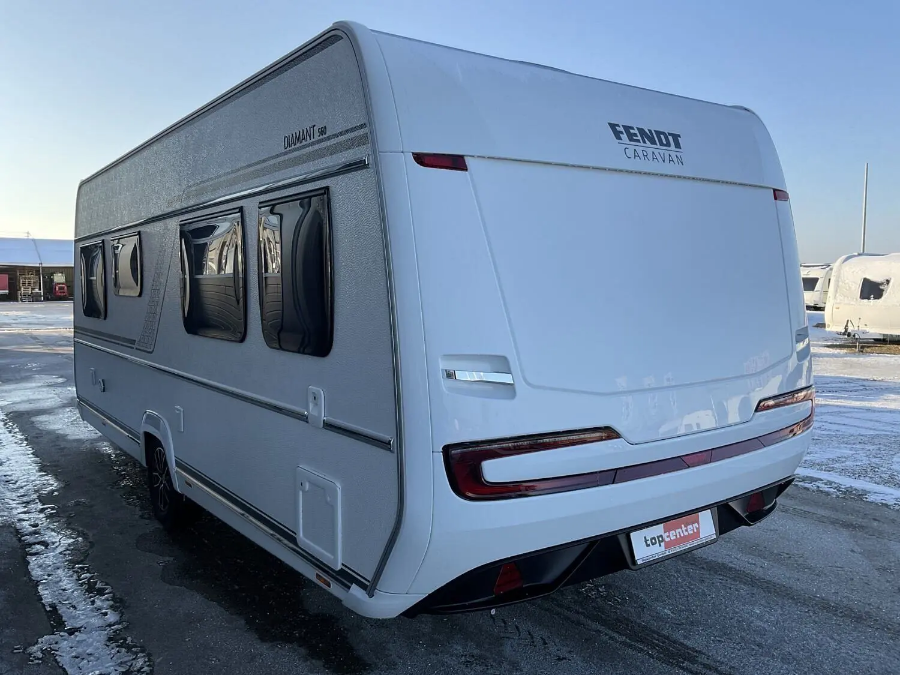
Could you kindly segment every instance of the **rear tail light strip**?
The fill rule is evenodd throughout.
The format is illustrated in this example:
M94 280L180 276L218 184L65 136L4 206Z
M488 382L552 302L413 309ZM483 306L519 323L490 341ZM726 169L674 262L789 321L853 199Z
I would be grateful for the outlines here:
M623 483L713 463L759 450L799 435L812 428L814 413L812 409L809 415L799 422L759 437L687 455L597 472L510 483L490 483L484 479L481 466L488 460L621 438L613 429L604 427L579 432L529 436L484 443L463 443L444 447L444 459L451 487L457 495L465 499L477 501L541 495ZM814 400L814 389L810 387L760 401L757 412Z

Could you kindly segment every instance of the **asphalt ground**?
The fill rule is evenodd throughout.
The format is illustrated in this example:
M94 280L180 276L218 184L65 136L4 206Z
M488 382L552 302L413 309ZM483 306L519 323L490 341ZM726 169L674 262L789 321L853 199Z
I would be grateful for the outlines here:
M548 598L491 612L382 621L364 619L211 516L174 535L164 532L150 515L143 468L84 427L75 414L70 303L0 306L0 675L109 672L173 674L286 673L618 673L663 674L900 673L900 511L854 497L793 487L780 499L778 511L758 526L732 532L714 545L637 572L624 572L564 590Z

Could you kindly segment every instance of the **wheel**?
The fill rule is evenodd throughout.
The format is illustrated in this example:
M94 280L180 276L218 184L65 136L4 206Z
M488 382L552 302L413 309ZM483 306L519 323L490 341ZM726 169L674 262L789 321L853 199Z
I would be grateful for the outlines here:
M148 452L148 482L152 509L154 517L161 523L166 530L172 530L194 522L201 512L199 507L182 494L176 491L173 484L165 451L161 444L157 443Z

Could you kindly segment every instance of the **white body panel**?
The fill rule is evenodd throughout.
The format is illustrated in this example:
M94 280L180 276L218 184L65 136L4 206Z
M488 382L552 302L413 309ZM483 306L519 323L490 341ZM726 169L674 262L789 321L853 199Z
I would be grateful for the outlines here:
M772 193L786 188L777 155L763 123L750 112L376 33L354 24L341 24L85 182L80 194L76 238L83 244L139 229L148 289L141 299L110 296L106 320L76 315L77 384L83 417L141 460L142 435L163 422L180 489L312 579L319 572L349 607L368 616L394 616L472 568L506 558L639 525L746 493L791 477L808 443L808 434L715 464L610 486L508 501L470 502L452 491L442 451L450 444L599 427L614 427L620 440L488 461L483 476L492 481L532 480L621 468L753 439L794 424L810 413L808 405L754 414L759 400L812 384L806 322L790 206ZM269 200L321 188L330 191L334 241L334 349L323 359L268 348L260 327L256 219ZM176 237L182 219L240 207L245 226L247 338L235 343L184 334ZM424 168L412 156L421 152L466 156L466 172ZM338 134L311 145L304 129L320 125ZM154 189L139 189L149 174Z
M833 332L858 334L862 337L900 336L900 253L882 255L874 254L853 254L842 257L834 265L831 279L830 290L825 310L826 329Z
M804 301L807 308L814 309L824 309L826 305L832 274L832 265L805 264L801 266L801 276L803 284L803 289Z

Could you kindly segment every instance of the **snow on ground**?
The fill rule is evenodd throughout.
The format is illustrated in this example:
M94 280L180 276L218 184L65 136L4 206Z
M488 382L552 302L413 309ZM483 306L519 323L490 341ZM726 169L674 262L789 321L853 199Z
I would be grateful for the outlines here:
M35 581L40 598L54 622L55 632L42 638L28 650L33 662L40 661L45 650L51 653L67 675L92 675L100 673L151 673L151 666L143 649L121 634L124 627L112 590L96 576L87 565L76 563L83 556L81 536L67 527L55 516L56 507L41 503L41 496L58 489L58 481L42 469L29 444L4 413L0 411L0 446L3 450L0 466L0 524L14 525L24 546L30 574Z
M816 416L811 447L798 472L798 484L814 489L860 497L868 501L900 508L900 355L869 354L835 349L826 345L842 339L812 326L823 321L822 312L809 312L817 398Z

